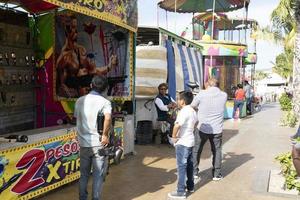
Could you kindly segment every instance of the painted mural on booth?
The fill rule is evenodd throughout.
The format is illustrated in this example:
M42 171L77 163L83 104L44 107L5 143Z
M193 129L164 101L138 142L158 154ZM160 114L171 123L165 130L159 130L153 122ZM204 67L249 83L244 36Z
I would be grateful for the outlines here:
M129 41L130 37L129 31L118 26L83 15L70 12L64 12L56 15L55 20L55 62L54 66L55 70L55 96L58 100L77 98L88 93L90 89L90 84L91 80L94 75L102 75L108 78L109 85L107 95L115 97L127 97L131 95L132 91L131 81Z

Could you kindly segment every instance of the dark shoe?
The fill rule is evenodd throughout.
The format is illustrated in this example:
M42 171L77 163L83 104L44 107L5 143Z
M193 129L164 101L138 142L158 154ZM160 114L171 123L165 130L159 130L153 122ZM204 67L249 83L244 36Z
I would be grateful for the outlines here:
M181 193L180 193L176 191L170 193L168 193L168 197L175 199L186 199L186 193L185 192Z

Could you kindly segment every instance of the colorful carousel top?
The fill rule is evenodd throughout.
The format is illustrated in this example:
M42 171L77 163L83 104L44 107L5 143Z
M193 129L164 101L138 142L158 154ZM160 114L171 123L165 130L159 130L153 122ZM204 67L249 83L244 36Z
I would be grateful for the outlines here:
M158 3L158 4L161 8L172 12L186 13L191 12L189 13L206 12L211 11L213 7L213 0L163 0ZM235 10L242 8L250 3L250 0L218 0L215 4L215 12L227 12Z
M214 16L215 24L215 28L219 30L235 30L248 29L257 27L258 23L256 20L252 19L248 19L246 20L242 18L233 17L229 17L224 13L215 13ZM212 21L212 14L207 12L205 13L201 13L193 18L193 23L206 24Z

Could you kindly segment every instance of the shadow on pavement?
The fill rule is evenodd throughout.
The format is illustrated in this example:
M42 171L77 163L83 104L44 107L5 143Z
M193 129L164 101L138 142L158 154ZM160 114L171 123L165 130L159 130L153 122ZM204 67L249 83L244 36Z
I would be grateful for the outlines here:
M153 193L163 189L165 185L172 184L177 180L176 171L176 166L174 166L174 161L170 162L170 159L175 159L175 149L170 147L166 145L148 145L144 146L137 146L137 156L126 158L119 166L113 167L107 181L104 186L103 199L108 200L114 200L118 199L127 200L131 200L141 196ZM112 192L112 188L116 188L116 190Z
M241 154L239 155L232 152L227 152L227 153L223 155L222 168L222 174L226 180L226 176L227 176L233 171L237 168L250 160L251 160L254 158L251 154L247 153ZM208 183L212 181L212 167L210 168L200 172L200 180L199 182L195 184L195 190L197 190L202 187Z

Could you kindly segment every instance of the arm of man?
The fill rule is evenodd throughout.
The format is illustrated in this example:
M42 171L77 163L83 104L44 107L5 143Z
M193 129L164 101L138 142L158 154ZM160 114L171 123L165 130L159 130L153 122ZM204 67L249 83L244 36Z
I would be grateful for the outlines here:
M200 98L200 93L198 93L194 98L191 104L191 105L194 109L195 110L197 111L198 109L198 105L199 107L201 96Z
M117 56L116 55L112 55L110 58L110 61L108 65L103 67L96 67L96 74L98 75L102 75L106 74L117 66L118 62Z
M104 106L103 111L104 115L103 132L102 138L101 139L101 143L102 145L106 145L109 144L109 133L111 126L112 119L111 114L112 106L111 108L111 103L108 101L107 101Z
M105 115L104 113L104 119L103 130L103 134L101 140L102 145L104 145L104 146L109 144L109 133L111 125L112 120L111 115L110 113L106 113Z
M169 111L168 105L164 105L164 104L161 99L157 98L155 99L155 103L161 111Z

